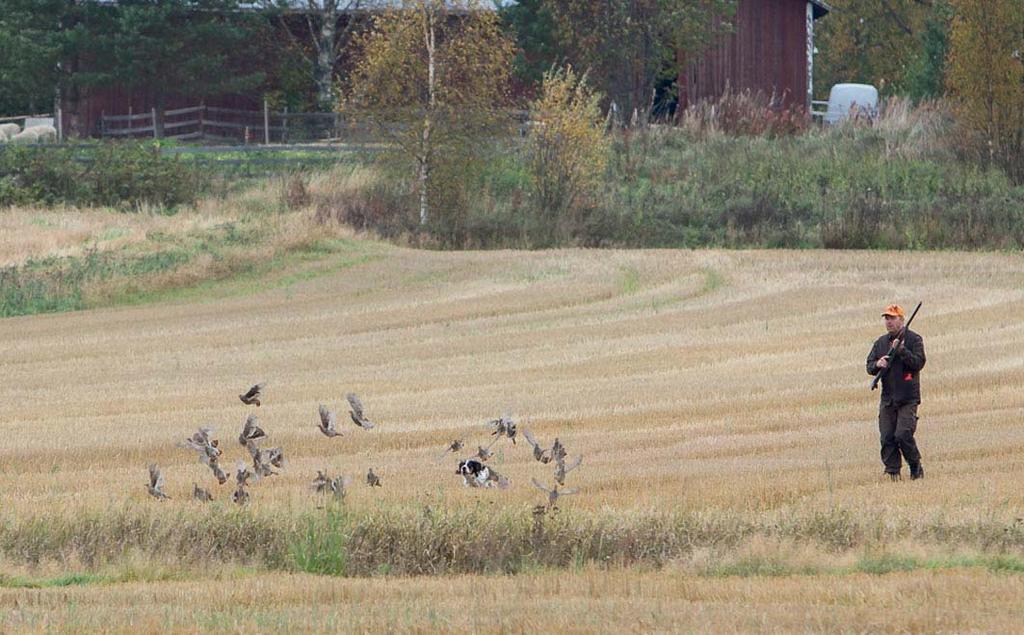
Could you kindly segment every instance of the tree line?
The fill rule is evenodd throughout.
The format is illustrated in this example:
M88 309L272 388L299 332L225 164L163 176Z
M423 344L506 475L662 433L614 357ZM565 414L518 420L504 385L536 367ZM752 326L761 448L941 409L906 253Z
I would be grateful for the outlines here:
M360 56L381 51L367 46L367 38L398 18L381 6L426 11L452 23L475 24L472 13L487 14L493 26L474 52L502 58L484 63L460 58L455 62L484 73L479 85L495 92L488 96L523 105L541 93L544 73L569 66L584 74L606 110L613 102L623 113L665 113L673 104L678 50L693 58L731 30L738 0L523 0L513 3L454 0L406 0L381 4L381 0L0 0L0 115L48 111L59 93L73 115L78 94L93 87L118 86L150 94L159 112L171 96L203 97L235 93L264 95L274 108L329 111L352 99L355 81L373 65ZM816 26L815 93L822 97L833 83L848 81L874 83L885 94L924 99L948 97L977 140L983 160L1009 164L1024 148L1024 3L1019 0L830 0L834 10ZM421 105L424 87L409 87L409 65L445 45L443 28L440 41L379 70L377 80L395 85L393 97ZM508 64L508 85L497 86L486 73Z

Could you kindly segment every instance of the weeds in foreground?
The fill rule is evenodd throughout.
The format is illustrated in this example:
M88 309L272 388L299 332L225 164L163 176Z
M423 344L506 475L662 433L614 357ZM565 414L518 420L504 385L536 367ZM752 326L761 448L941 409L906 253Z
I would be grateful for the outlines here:
M1006 572L1024 572L1024 530L993 521L952 526L890 526L873 519L857 519L842 510L772 521L737 515L675 514L653 515L588 514L560 512L543 516L511 511L492 513L482 509L448 510L400 508L355 512L331 505L327 510L293 515L264 515L231 508L213 508L199 512L167 513L134 507L70 516L43 516L4 523L0 531L0 553L7 561L31 566L46 562L79 563L87 570L132 558L168 560L185 565L235 564L344 576L491 573L513 574L540 568L563 569L590 566L665 566L704 552L712 555L701 569L707 575L794 575L812 573L824 565L791 562L785 556L763 550L744 554L739 547L760 541L799 545L833 557L862 552L854 564L826 569L876 574L932 567L980 566ZM929 545L941 553L971 548L982 553L972 560L900 554L899 545L876 536L895 536Z

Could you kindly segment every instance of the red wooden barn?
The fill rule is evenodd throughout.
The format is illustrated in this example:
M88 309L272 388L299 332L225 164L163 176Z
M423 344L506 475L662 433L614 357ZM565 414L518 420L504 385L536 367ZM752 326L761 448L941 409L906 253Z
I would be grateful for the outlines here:
M810 109L812 83L815 21L832 10L823 0L739 0L732 31L700 56L690 58L683 50L678 55L680 70L678 76L679 106L684 107L705 99L716 99L727 89L760 91L777 96L785 106ZM98 133L101 114L147 113L153 105L152 96L139 91L113 87L103 89L83 90L81 94L63 96L64 131L89 137ZM257 110L263 105L259 95L233 95L211 98L198 96L173 96L166 106L171 109L194 105L203 101L209 106ZM370 0L385 4L390 0Z
M705 99L714 99L722 95L726 89L759 91L778 96L786 106L810 109L813 69L814 39L814 22L832 9L822 0L740 0L734 20L734 31L697 59L688 59L684 51L679 53L680 71L678 76L679 106L684 107Z

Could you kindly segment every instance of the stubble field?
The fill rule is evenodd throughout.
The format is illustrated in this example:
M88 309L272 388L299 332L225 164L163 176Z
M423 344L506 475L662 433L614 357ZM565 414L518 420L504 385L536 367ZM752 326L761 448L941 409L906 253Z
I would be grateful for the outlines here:
M430 252L352 241L361 256L341 266L329 261L273 283L227 282L156 304L0 320L0 564L0 629L285 630L632 630L1002 630L1024 618L1021 606L1024 505L1024 270L1017 254L679 251ZM927 354L918 437L928 478L893 484L882 478L875 419L878 396L869 392L864 357L881 330L880 308L893 301L911 306L925 302L914 328L924 336ZM565 480L580 491L540 518L531 513L544 499L530 479L552 484L552 466L534 461L525 442L497 441L492 466L513 482L508 490L465 488L445 447L457 437L467 443L459 459L492 440L485 422L506 413L547 445L557 436L584 463ZM252 485L250 503L243 509L180 442L201 426L214 426L228 468L248 455L235 438L251 412L289 460L283 470ZM354 481L343 504L312 493L309 486L319 468ZM345 393L358 393L377 428L365 432L348 423ZM344 436L328 440L315 427L318 403L337 410ZM171 501L158 502L145 492L149 462L162 467ZM244 406L236 396L258 380L267 382L262 407ZM216 500L207 505L191 500L193 482L210 489ZM367 488L362 479L369 467L382 477L382 488Z

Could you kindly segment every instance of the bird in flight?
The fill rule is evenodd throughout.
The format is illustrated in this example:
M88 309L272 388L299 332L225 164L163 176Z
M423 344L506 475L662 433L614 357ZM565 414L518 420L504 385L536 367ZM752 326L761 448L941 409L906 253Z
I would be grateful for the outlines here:
M247 405L254 405L258 407L261 405L260 397L265 385L264 381L253 386L245 393L239 395L240 400Z
M365 418L362 404L357 395L353 393L348 393L347 399L351 407L350 414L351 420L358 426L364 429L372 429L376 425Z
M337 430L337 423L335 414L332 412L325 406L321 404L319 407L319 417L320 421L319 426L320 431L327 437L343 436L341 432Z

